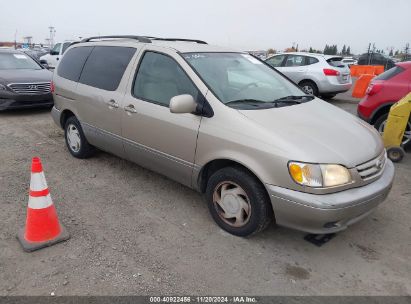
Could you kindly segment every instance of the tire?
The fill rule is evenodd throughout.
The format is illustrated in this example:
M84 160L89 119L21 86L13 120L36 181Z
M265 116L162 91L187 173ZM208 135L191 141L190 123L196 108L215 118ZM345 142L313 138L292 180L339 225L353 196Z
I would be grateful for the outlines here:
M265 229L271 222L273 218L273 212L270 200L265 189L258 179L246 170L235 167L228 167L216 171L208 180L206 191L206 198L211 215L217 224L224 230L234 235L244 237L252 235ZM235 213L238 217L229 217ZM222 195L223 191L226 194Z
M316 84L314 82L306 80L299 83L299 86L302 88L305 93L310 94L316 96L320 95L319 94L318 88Z
M334 98L337 94L325 94L321 95L324 99L330 99Z
M403 148L399 147L389 147L387 150L387 155L390 160L394 162L401 162L404 156L405 156L405 152Z
M69 151L74 157L81 159L87 158L93 155L95 148L89 144L86 138L79 122L75 116L70 116L67 120L64 127L66 144Z
M375 121L374 126L380 133L382 135L386 121L388 117L388 113L382 115ZM407 139L404 137L401 146L405 149L411 148L411 137ZM406 131L411 135L411 120L409 120L408 123Z

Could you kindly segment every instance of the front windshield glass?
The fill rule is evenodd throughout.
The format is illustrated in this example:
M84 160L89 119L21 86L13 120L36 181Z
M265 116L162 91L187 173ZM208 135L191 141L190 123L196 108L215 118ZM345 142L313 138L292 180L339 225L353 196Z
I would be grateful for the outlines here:
M26 69L35 70L41 70L42 68L31 58L25 54L19 53L0 53L0 70Z
M271 103L276 100L290 96L295 98L301 96L306 96L304 92L285 78L255 58L250 55L242 53L184 53L183 56L186 60L197 72L220 101L226 104L243 101L251 101L263 103Z

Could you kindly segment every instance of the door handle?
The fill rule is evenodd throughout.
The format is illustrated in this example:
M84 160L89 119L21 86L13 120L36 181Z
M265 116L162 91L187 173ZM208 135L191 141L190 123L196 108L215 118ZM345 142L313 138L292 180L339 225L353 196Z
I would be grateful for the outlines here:
M137 113L137 111L134 106L130 104L131 105L129 105L125 107L124 108L125 111L131 113Z
M108 101L109 108L118 108L119 106L119 104L113 99L112 99Z

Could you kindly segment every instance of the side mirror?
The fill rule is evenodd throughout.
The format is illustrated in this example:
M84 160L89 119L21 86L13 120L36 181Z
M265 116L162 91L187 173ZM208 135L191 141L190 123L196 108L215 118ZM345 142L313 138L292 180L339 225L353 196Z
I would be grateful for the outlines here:
M40 60L40 63L44 68L49 69L49 66L46 60L42 59L44 60Z
M169 106L171 114L172 113L192 113L196 111L197 107L197 103L191 95L187 94L182 94L184 95L180 95L172 97L170 101L170 106Z

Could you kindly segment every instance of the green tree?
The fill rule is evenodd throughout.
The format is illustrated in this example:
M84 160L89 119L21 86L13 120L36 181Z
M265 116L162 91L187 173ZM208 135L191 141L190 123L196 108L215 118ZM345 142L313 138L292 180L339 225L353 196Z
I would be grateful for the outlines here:
M393 55L393 49L391 49L389 53L389 56L392 57Z
M350 46L348 46L346 50L346 54L348 55L352 55L351 54Z
M341 53L341 55L346 55L346 46L344 43Z

